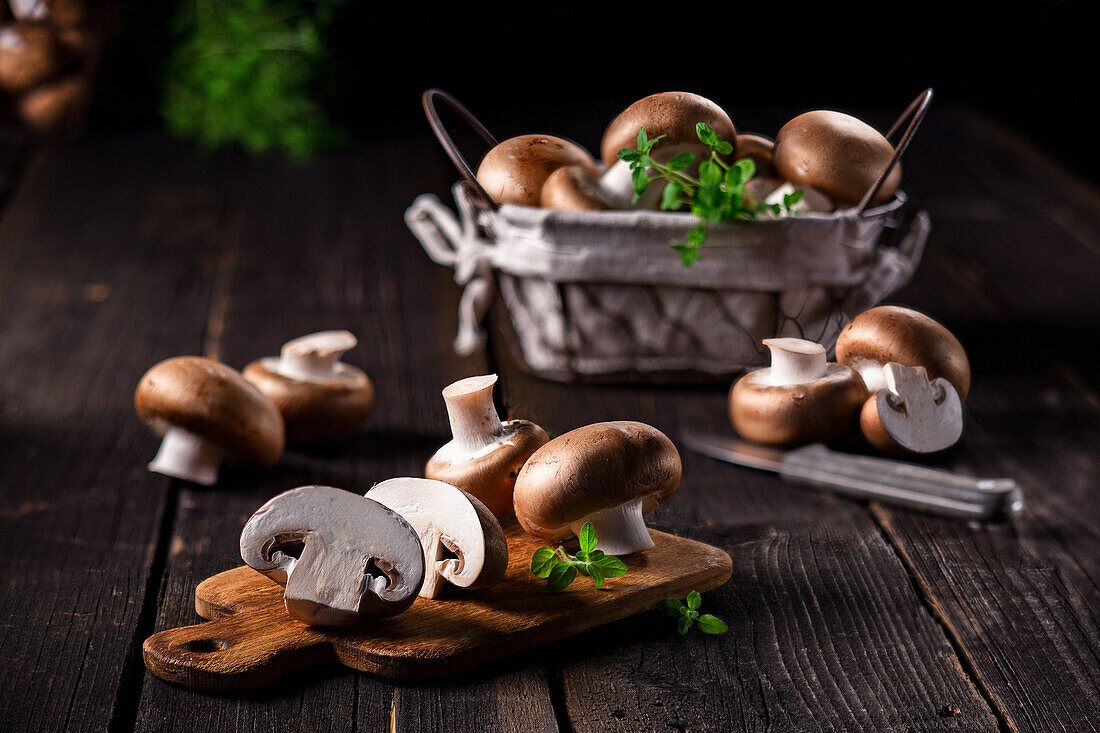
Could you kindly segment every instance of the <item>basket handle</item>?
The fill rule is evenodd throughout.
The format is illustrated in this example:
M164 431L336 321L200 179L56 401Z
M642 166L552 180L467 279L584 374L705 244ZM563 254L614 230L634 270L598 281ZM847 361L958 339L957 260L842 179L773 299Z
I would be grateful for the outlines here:
M862 216L872 200L884 184L886 180L905 152L915 133L926 113L931 101L933 93L932 89L928 88L917 97L897 119L885 136L888 141L893 141L900 129L905 126L901 139L895 143L894 152L892 158L875 183L866 193L858 206L858 214Z
M442 100L453 110L492 147L497 145L498 141L476 117L467 108L451 95L435 87L425 91L422 96L422 105L431 128L437 139L452 162L459 171L480 205L496 211L500 205L493 200L477 180L476 175L451 138L440 119L435 104L436 99Z

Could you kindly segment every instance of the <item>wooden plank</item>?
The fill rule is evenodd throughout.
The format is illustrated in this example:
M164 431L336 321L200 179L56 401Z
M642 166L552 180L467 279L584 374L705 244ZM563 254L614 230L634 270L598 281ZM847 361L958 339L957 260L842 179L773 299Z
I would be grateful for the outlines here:
M406 229L399 213L425 188L445 195L451 179L432 179L430 170L444 171L435 159L436 146L414 138L414 144L385 141L305 166L267 159L239 159L232 166L204 171L205 178L230 177L234 191L225 204L240 216L232 274L226 286L220 335L209 347L234 367L276 352L285 340L314 330L347 327L361 342L346 358L369 373L377 389L377 406L366 429L345 446L288 451L277 468L260 476L238 470L217 490L182 489L156 627L160 629L197 622L192 602L196 585L208 576L239 564L236 538L249 515L271 495L298 485L320 482L365 491L374 482L398 475L419 475L427 458L447 437L447 420L439 390L455 378L485 371L484 361L455 359L449 348L455 330L456 290L447 273L431 264ZM189 729L197 714L208 720L232 720L241 726L287 721L373 730L393 719L440 727L484 724L507 711L516 726L534 728L550 706L548 689L538 670L507 668L494 677L413 686L396 695L390 684L335 668L325 675L305 673L247 700L203 696L173 687L147 674L138 721L138 729ZM423 176L379 175L409 169L424 171ZM527 692L530 698L517 708L514 690ZM444 717L420 718L430 711L446 711ZM466 701L458 708L451 704L457 697Z
M132 675L140 666L138 629L150 607L157 579L149 580L169 496L165 485L143 471L151 453L146 429L133 415L132 393L146 367L180 349L196 349L201 341L211 294L207 281L215 246L195 246L190 233L223 227L218 208L209 205L218 191L195 186L185 157L172 166L134 167L133 159L171 159L179 147L150 145L146 138L85 140L51 149L35 160L4 213L0 234L0 518L11 551L0 556L0 612L6 631L0 637L2 699L0 713L8 730L103 730L132 704Z
M859 504L783 485L772 475L726 465L683 450L684 476L678 495L651 516L650 526L710 542L726 549L734 560L733 580L704 597L704 608L726 620L731 630L721 637L677 636L674 621L656 611L557 646L556 660L563 666L561 686L569 723L574 730L699 729L711 730L852 728L937 730L956 727L993 728L997 724L984 699L962 671L950 643L912 588L900 560ZM727 429L724 388L583 386L549 383L529 376L506 354L495 354L508 415L529 418L557 434L586 423L611 419L634 419L652 424L674 438L680 428Z
M964 653L963 660L1008 728L1023 730L1073 729L1100 718L1100 532L1094 522L1100 511L1100 465L1096 461L1100 411L1094 362L1084 343L1059 339L1058 334L1082 334L1098 317L1095 299L1080 298L1080 292L1095 292L1099 274L1094 228L1096 197L1021 142L981 122L951 117L940 133L943 157L934 170L920 157L906 171L918 186L937 191L940 181L951 181L947 194L927 200L937 228L921 272L899 299L937 315L955 330L972 355L974 387L966 408L968 422L963 442L942 463L975 474L1014 476L1023 485L1028 504L1024 515L1011 528L968 525L877 507L874 514L912 572L930 607Z

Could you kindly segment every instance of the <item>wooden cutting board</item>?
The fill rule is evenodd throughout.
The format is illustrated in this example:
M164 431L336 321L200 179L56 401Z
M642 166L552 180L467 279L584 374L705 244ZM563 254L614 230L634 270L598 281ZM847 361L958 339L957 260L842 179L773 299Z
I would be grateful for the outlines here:
M162 679L192 688L219 691L256 689L294 670L335 661L358 670L389 678L406 679L444 675L567 637L628 616L653 609L659 600L670 597L684 598L690 590L706 591L725 583L732 573L732 561L722 549L650 529L655 547L623 558L629 569L625 576L610 579L597 591L589 578L579 576L566 591L552 592L529 570L530 557L545 542L527 535L514 523L505 527L510 553L507 575L497 586L475 594L450 588L442 599L419 599L402 615L370 622L354 630L322 630L291 619L283 606L282 586L246 566L223 572L200 583L196 590L196 611L207 623L161 631L145 640L143 647L145 666Z

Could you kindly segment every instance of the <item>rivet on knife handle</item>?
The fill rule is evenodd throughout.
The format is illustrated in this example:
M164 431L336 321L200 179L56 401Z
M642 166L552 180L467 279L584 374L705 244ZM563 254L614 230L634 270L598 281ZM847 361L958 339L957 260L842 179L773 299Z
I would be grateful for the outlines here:
M818 443L790 451L782 456L779 472L784 478L827 488L841 494L953 516L986 520L1004 520L1021 513L1024 503L1021 487L1012 479L994 479L972 478L937 469L880 458L837 453Z

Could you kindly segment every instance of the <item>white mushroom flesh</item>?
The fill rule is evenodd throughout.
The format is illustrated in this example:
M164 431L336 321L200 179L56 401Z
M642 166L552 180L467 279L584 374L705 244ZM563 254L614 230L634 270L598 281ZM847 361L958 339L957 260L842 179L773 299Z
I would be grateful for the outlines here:
M443 395L453 436L452 440L440 448L435 455L438 459L452 463L460 463L472 460L493 452L503 445L514 445L514 441L509 440L509 430L500 420L493 401L493 388L498 378L496 374L465 378L454 383L443 390Z
M886 375L882 364L875 361L863 358L858 358L851 361L849 365L859 373L870 393L876 393L886 388L887 384Z
M279 358L274 366L274 371L289 378L304 381L324 382L339 377L339 363L343 354L357 345L357 339L349 331L337 330L314 333L293 340L283 345Z
M961 401L955 388L944 377L929 381L925 368L909 367L890 362L882 370L885 375L886 388L876 396L879 417L886 432L901 446L916 453L927 453L943 450L955 444L961 436L963 426Z
M483 526L468 494L445 482L419 478L396 478L381 482L368 491L366 496L388 507L408 522L419 535L424 554L425 576L419 595L426 598L436 598L447 583L460 587L466 587L474 583L481 573L486 561L487 543Z
M155 472L190 481L197 484L209 486L216 483L220 466L225 456L224 451L217 445L196 434L177 427L169 427L165 433L155 458L148 465L148 469Z
M623 555L651 548L654 544L643 519L641 498L620 505L594 512L570 524L571 531L578 537L585 522L591 522L596 532L598 541L596 548L609 555Z
M774 386L785 386L812 382L825 376L827 369L826 349L820 344L808 340L793 338L774 338L763 340L763 344L768 347L771 354L771 365L765 382Z
M634 189L630 162L618 160L600 176L598 187L613 207L619 209L659 209L665 183L662 179L651 180L646 190L639 198L638 202L633 202ZM662 140L654 148L651 154L656 162L664 163L681 153L687 152L695 155L695 160L686 172L694 176L699 163L709 157L709 150L699 143L683 143L666 146Z

